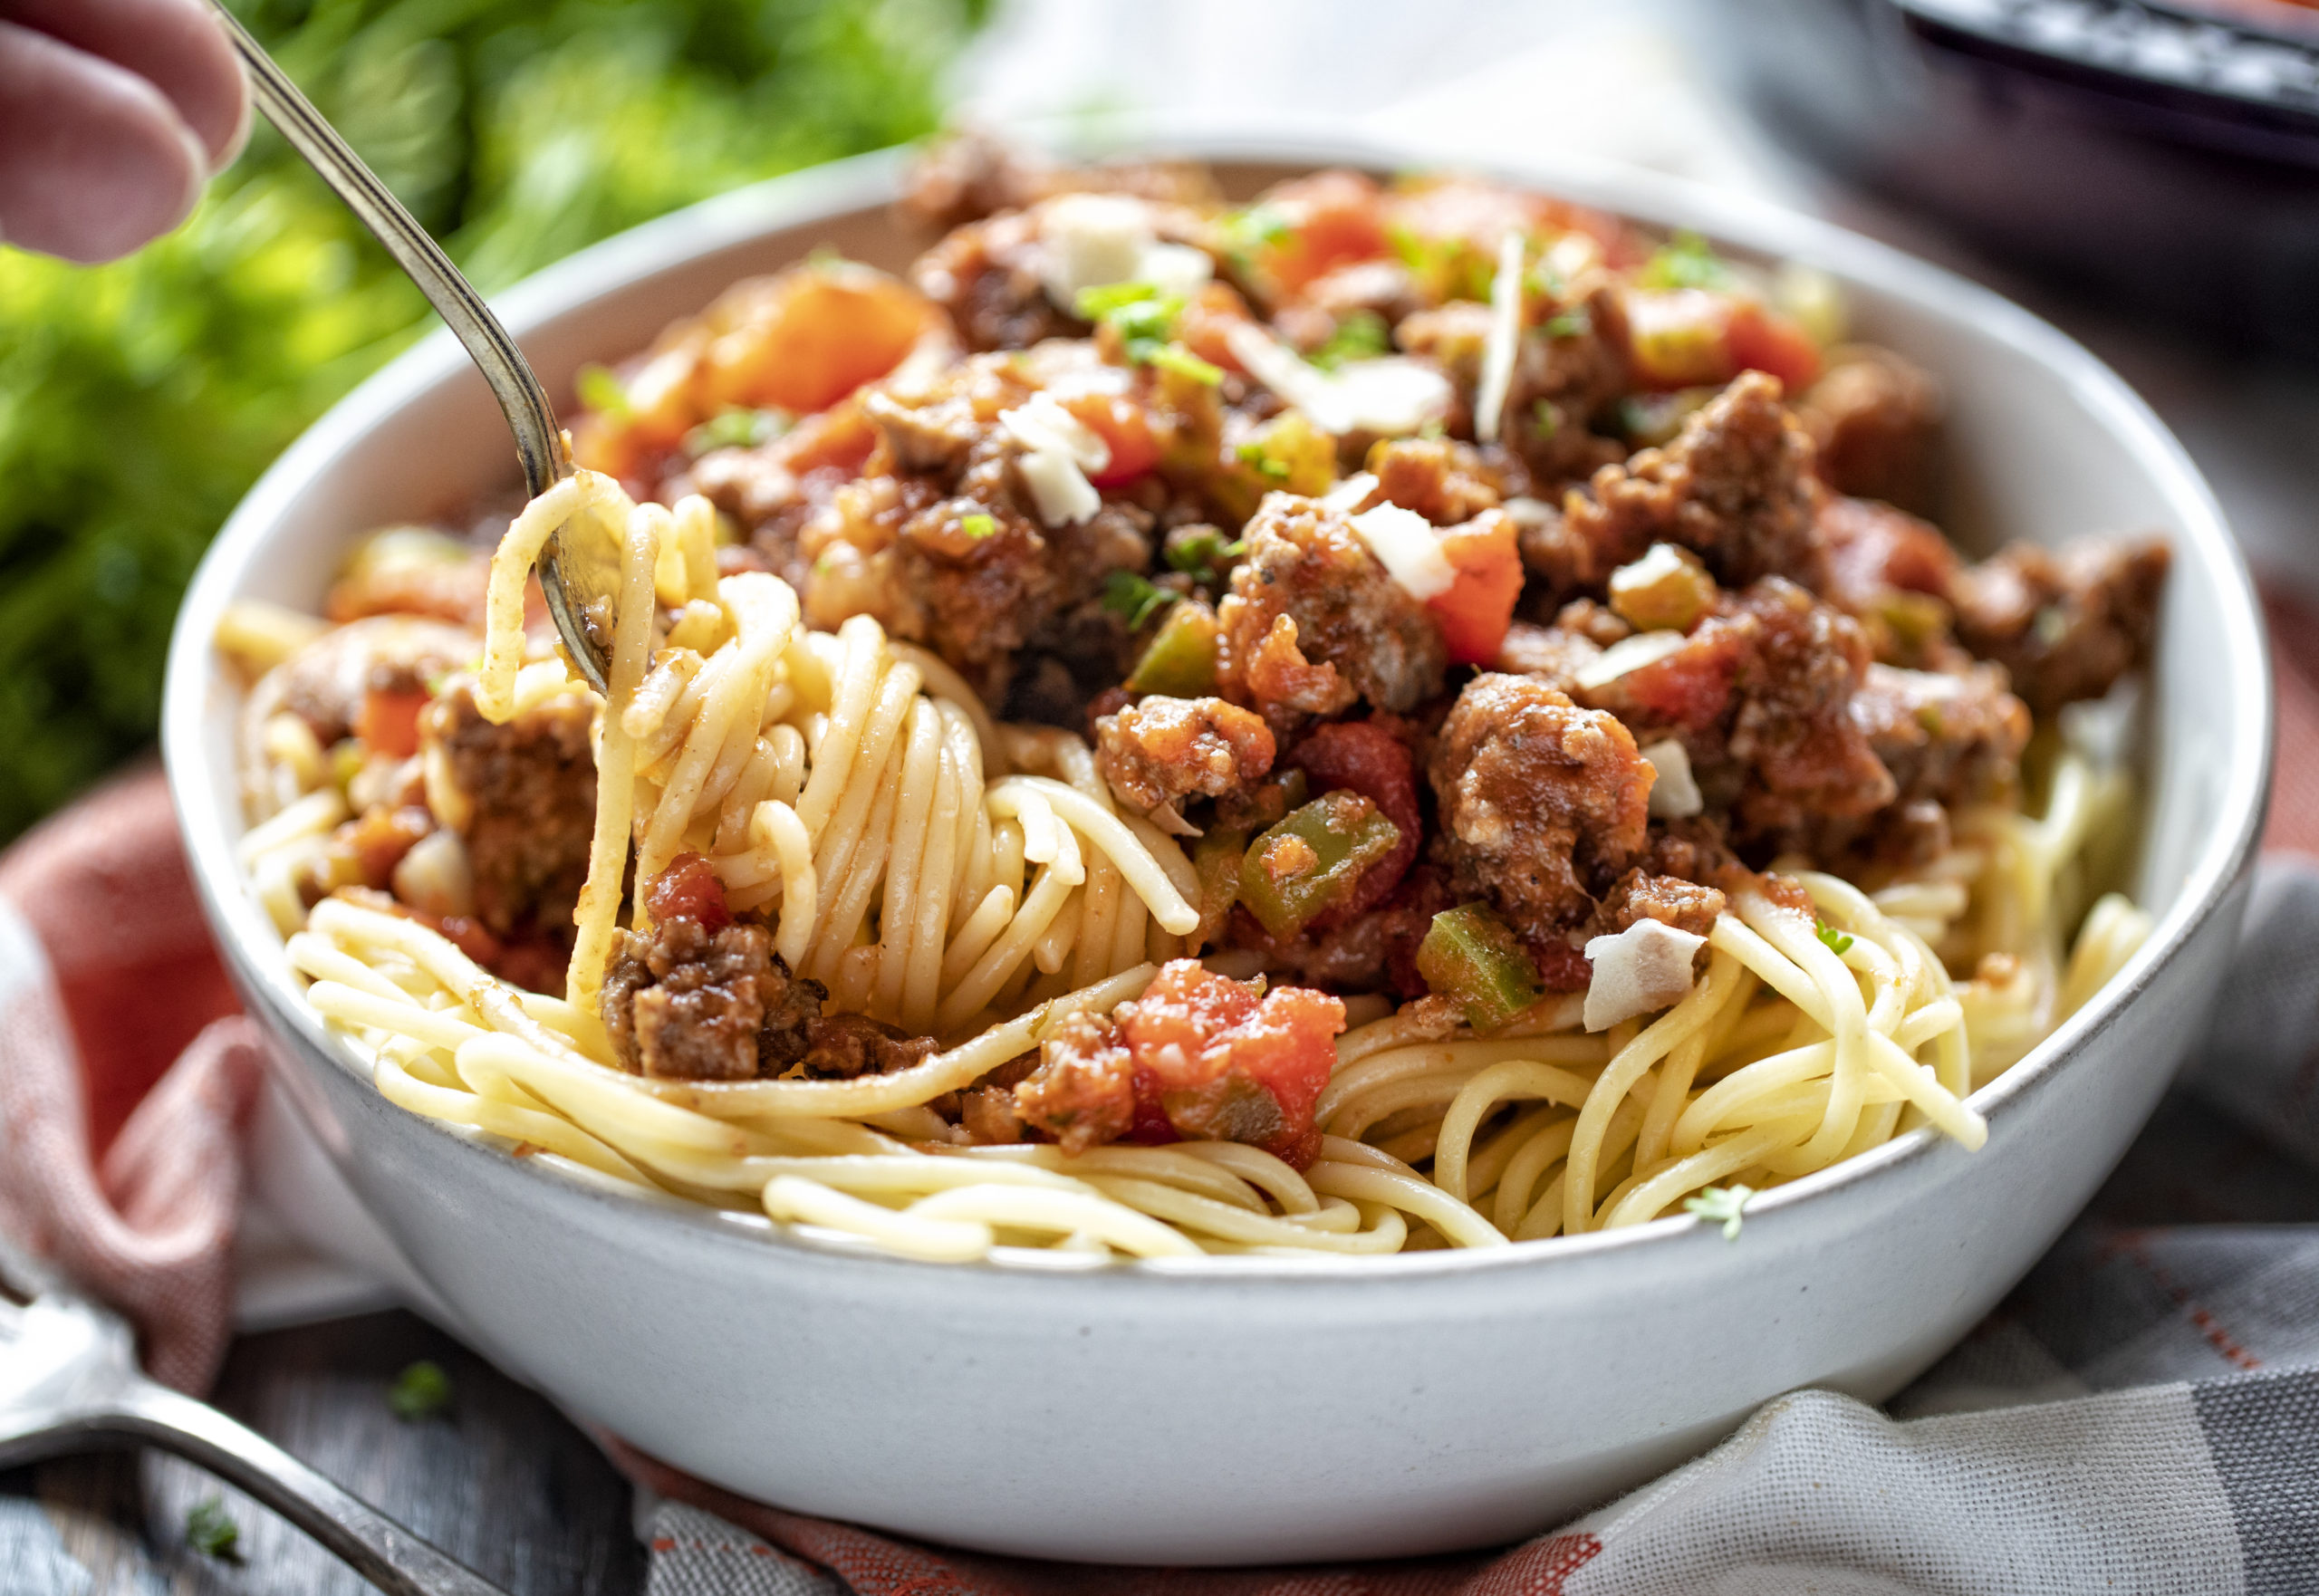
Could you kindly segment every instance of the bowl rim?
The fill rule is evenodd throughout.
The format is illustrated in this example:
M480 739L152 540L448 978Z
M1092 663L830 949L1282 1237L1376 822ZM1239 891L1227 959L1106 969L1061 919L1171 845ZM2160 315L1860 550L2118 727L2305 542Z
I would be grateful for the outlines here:
M1994 340L2051 370L2097 421L2136 450L2180 525L2173 535L2216 580L2229 696L2249 711L2254 735L2231 750L2217 818L2148 941L2101 993L1970 1100L1992 1123L2084 1051L2187 946L2252 866L2266 808L2274 736L2268 649L2252 578L2213 494L2179 442L2121 377L2069 335L1989 289L1883 243L1766 201L1636 168L1563 154L1477 160L1467 148L1420 137L1381 138L1306 119L1153 118L1025 125L1009 134L1086 158L1148 152L1218 162L1459 170L1520 184L1663 227L1685 227L1744 250L1823 267ZM438 326L335 404L273 464L241 502L205 554L179 610L168 648L161 750L193 876L223 951L249 994L287 1023L310 1050L370 1084L361 1056L302 1000L270 922L244 887L230 841L243 828L214 798L203 747L215 623L294 498L334 459L467 360L448 331ZM476 1132L413 1115L425 1128L569 1195L665 1215L698 1233L803 1253L893 1268L1040 1278L1188 1281L1400 1284L1413 1276L1535 1268L1712 1235L1698 1217L1683 1213L1635 1226L1493 1247L1339 1259L1216 1255L1056 1270L1008 1260L929 1264L794 1231L769 1220L599 1184L532 1159L512 1160ZM911 148L900 147L809 168L728 192L639 226L551 264L491 301L518 336L654 273L762 236L882 204L892 197ZM1890 1168L1976 1156L1921 1126L1866 1152L1754 1197L1751 1220L1813 1208Z

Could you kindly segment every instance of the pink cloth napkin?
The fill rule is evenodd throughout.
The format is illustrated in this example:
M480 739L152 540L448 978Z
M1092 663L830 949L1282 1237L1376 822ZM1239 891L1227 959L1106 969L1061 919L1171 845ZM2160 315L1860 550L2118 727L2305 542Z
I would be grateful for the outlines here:
M230 1335L231 1250L243 1183L242 1131L261 1077L264 1039L240 1014L203 925L161 775L148 769L120 777L0 854L0 1226L55 1261L137 1324L149 1371L188 1392L207 1389ZM637 1482L764 1538L742 1549L826 1569L859 1596L1039 1596L1069 1591L1115 1596L1300 1596L1361 1591L1383 1596L1555 1596L1602 1548L1586 1531L1543 1537L1504 1553L1354 1567L1199 1572L1092 1568L948 1552L736 1498L603 1437L608 1451ZM2278 752L2266 849L2319 855L2319 620L2276 590L2265 595L2277 656Z

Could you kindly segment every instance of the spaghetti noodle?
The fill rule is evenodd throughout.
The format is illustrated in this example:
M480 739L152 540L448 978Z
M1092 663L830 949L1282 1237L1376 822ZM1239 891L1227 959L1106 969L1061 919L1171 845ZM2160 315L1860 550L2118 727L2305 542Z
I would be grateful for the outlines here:
M1219 981L1193 968L1290 976L1300 928L1365 909L1363 871L1410 871L1421 816L1376 770L1409 767L1381 714L1333 741L1309 729L1356 697L1391 704L1390 649L1330 666L1300 653L1294 603L1301 566L1233 579L1217 610L1182 604L1185 635L1264 639L1231 667L1242 705L1143 684L1173 619L1129 683L1201 752L1154 775L1065 730L1000 719L969 680L975 651L929 630L892 637L873 605L831 616L843 561L826 553L804 591L766 569L718 570L719 510L696 493L640 504L616 476L585 468L524 507L489 561L474 645L447 677L407 637L334 721L291 676L322 642L293 617L236 612L219 641L274 672L245 741L252 822L241 856L314 1006L367 1058L383 1096L581 1177L769 1217L804 1234L924 1259L1381 1254L1534 1241L1650 1222L1714 1186L1778 1187L1921 1128L1976 1149L1987 1131L1970 1098L2114 976L2149 934L2146 914L2091 887L2131 823L2131 779L2098 748L2045 739L2038 815L1998 784L1955 810L1929 857L1838 874L1804 854L1759 874L1720 864L1689 976L1590 1031L1586 992L1521 989L1509 1003L1390 1000ZM1467 578L1515 549L1511 514L1494 508L1439 535L1415 513L1352 513L1393 487L1394 461L1331 500L1275 497L1264 512L1339 562L1333 591L1425 670L1516 655L1505 624L1475 650ZM478 832L494 793L459 762L511 726L544 747L572 728L593 776L559 996L507 980L511 921L488 933ZM1771 651L1814 601L1772 585L1727 599L1697 557L1662 543L1612 580L1623 620L1557 634L1582 687L1607 703L1709 634ZM1080 364L1047 431L1004 457L1052 491L935 513L950 548L1021 536L1005 517L1106 497L1057 488L1135 457L1109 366ZM549 536L575 515L614 530L623 563L604 699L525 627L527 571ZM717 1043L718 958L748 992L798 997L800 1027L838 1015L880 1063L833 1072L787 1057L759 1068L754 1007L735 1072L640 1069L650 1027L687 1024ZM1529 687L1500 696L1535 726L1577 726L1607 769L1645 773L1575 789L1600 806L1557 856L1568 875L1596 835L1643 834L1643 797L1703 803L1673 733L1637 752L1608 712ZM1227 1047L1236 1062L1189 1106L1138 1076L1133 1097L983 1135L961 1103L1054 1073ZM1522 327L1546 321L1509 267L1491 280L1490 431L1516 428ZM1293 797L1215 812L1195 860L1179 801L1234 793L1236 759L1261 768L1294 729ZM1434 745L1442 832L1475 769L1454 714ZM973 368L970 415L1023 403L1021 365ZM1268 420L1256 457L1267 483L1308 470L1300 437ZM1468 824L1459 846L1532 849L1551 818ZM1333 898L1274 932L1297 880L1333 870ZM1529 953L1493 954L1484 912L1474 967L1540 976ZM1339 1030L1317 1074L1298 1074L1299 1038ZM1388 407L1408 370L1371 372L1362 403ZM1536 258L1590 270L1578 229ZM1188 992L1216 1007L1203 1034L1181 1029ZM1425 576L1424 611L1389 585L1402 568ZM688 986L662 934L687 921ZM1265 698L1274 678L1306 696L1287 710ZM391 843L390 894L366 860ZM1518 267L1525 252L1512 232L1490 254ZM1222 899L1208 863L1228 839ZM1137 629L1154 601L1129 584ZM1306 369L1291 388L1345 380ZM1325 442L1313 490L1335 479ZM1219 536L1201 560L1239 559Z

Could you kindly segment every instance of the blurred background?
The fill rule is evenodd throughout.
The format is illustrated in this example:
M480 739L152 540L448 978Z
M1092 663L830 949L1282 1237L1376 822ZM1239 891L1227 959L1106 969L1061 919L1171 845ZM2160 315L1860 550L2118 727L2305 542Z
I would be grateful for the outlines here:
M2207 467L2257 562L2291 587L2311 567L2305 512L2319 486L2319 11L2276 0L231 0L235 9L487 293L608 234L746 181L924 135L949 117L993 124L1167 115L1354 125L1375 136L1413 131L1482 159L1544 149L1640 164L1827 214L1988 281L2088 340L2151 399ZM262 122L247 151L181 230L128 263L81 269L0 247L0 840L13 835L152 741L168 631L178 596L208 539L254 478L321 410L428 325L416 291Z

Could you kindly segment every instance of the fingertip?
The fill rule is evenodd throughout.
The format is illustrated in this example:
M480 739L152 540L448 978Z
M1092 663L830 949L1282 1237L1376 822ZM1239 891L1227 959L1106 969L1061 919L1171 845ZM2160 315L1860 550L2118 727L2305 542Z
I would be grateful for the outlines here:
M161 93L143 79L41 35L0 21L0 145L11 158L0 163L0 233L13 245L88 264L120 257L177 226L189 215L207 181L206 147Z

